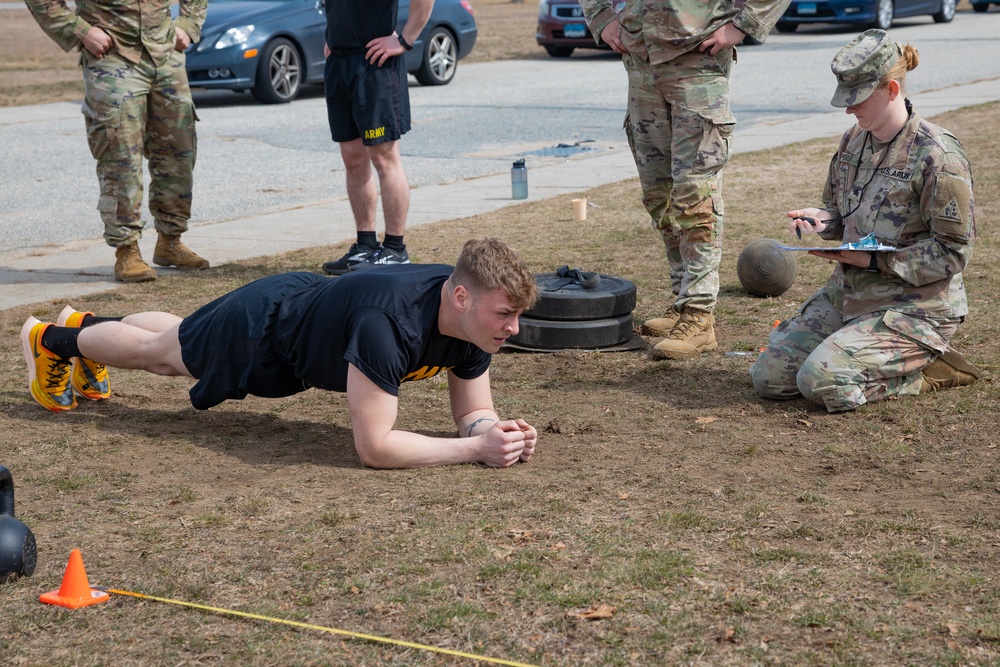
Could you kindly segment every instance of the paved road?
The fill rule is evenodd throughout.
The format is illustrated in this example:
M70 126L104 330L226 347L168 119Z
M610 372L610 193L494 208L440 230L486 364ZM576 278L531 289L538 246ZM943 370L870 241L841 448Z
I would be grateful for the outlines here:
M533 198L577 190L635 175L621 132L626 84L620 62L611 55L595 53L564 60L546 59L461 65L456 79L446 87L410 86L414 128L401 143L415 199L411 224L472 214L510 204L507 176L511 159L527 154ZM329 138L321 92L315 90L288 106L256 105L248 95L204 91L196 95L199 111L199 152L191 240L201 233L221 242L205 254L215 262L296 247L337 242L353 236L339 156ZM101 246L94 164L86 147L78 103L0 109L0 179L5 184L0 206L0 307L35 301L71 287L75 279L55 272L82 274L80 290L109 287L111 250ZM850 125L850 117L829 107L833 81L828 62L857 30L824 27L773 35L765 45L741 48L731 96L738 121L737 150L759 149L816 136L837 134ZM966 104L1000 98L994 91L1000 86L1000 13L962 13L950 24L933 24L928 17L900 22L891 33L897 39L919 47L924 64L909 75L909 92L924 116ZM530 155L534 151L576 141L595 151L569 159ZM56 285L29 294L21 287L5 290L3 284ZM39 270L49 275L24 275Z

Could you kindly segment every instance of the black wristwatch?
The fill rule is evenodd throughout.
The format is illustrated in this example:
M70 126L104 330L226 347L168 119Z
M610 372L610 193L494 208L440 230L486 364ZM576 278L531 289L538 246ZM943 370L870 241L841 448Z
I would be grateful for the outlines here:
M880 273L877 260L878 256L876 252L870 252L870 261L866 272L873 273Z
M405 51L410 51L414 48L412 44L407 43L403 36L401 34L397 36L399 44L404 48Z

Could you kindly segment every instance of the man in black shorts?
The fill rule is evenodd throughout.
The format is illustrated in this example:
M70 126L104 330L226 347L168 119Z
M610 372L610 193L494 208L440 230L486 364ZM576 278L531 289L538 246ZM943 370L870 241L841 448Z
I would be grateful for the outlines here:
M354 273L336 280L309 273L288 273L263 278L230 292L183 319L169 313L151 312L104 319L66 306L54 325L29 317L20 332L33 399L56 413L77 407L76 395L97 400L110 396L106 366L197 378L189 393L194 408L206 409L232 398L289 396L311 387L346 393L357 452L364 465L380 468L403 468L474 462L502 468L532 457L538 431L522 419L501 420L493 406L488 372L491 357L518 328L518 316L538 299L534 278L518 255L503 242L489 238L466 242L455 268L445 265L407 265ZM394 429L400 383L432 377L447 371L452 414L458 429L458 438L436 438Z
M347 190L356 225L357 240L342 258L322 264L325 273L339 276L356 270L385 265L410 263L403 238L410 197L409 187L400 156L398 140L411 128L407 73L404 54L418 38L431 13L434 0L411 0L407 22L399 35L395 31L399 0L327 0L325 87L329 124L333 140L338 143L346 171ZM385 228L384 242L380 244L377 239L375 219L380 187ZM378 189L373 174L373 166L378 175Z

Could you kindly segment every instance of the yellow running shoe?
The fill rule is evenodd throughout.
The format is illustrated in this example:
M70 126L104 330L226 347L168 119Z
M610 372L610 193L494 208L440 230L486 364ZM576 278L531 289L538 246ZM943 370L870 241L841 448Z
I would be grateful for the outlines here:
M108 372L104 364L81 357L77 357L72 360L71 385L80 395L89 400L103 400L111 396ZM67 305L60 314L56 322L57 326L76 328L80 327L85 316L93 314L88 312L80 312Z
M58 358L41 345L41 339L45 330L53 324L43 323L30 315L22 327L20 335L23 353L27 364L30 392L34 400L47 409L54 412L68 411L77 407L76 399L69 384L71 372L71 360Z

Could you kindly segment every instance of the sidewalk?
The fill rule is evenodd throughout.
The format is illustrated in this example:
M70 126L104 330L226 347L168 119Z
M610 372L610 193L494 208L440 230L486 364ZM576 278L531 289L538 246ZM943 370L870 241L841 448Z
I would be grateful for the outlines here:
M355 233L349 202L345 199L268 214L197 225L185 234L185 240L215 266L229 262L354 239ZM35 250L31 255L0 255L0 310L47 300L63 301L117 288L112 271L113 251L101 240ZM413 188L407 227L492 211L518 203L510 199L509 172L448 184ZM532 169L529 175L529 201L569 195L600 185L635 177L635 165L623 141L620 148L568 158L564 161ZM843 111L832 111L774 124L760 123L736 131L735 141L737 152L758 151L819 137L838 135L852 124ZM914 95L914 103L922 116L927 117L953 109L1000 100L1000 78ZM140 244L144 257L151 257L156 233L148 227ZM157 269L161 276L179 272L168 269ZM95 227L100 223L95 210ZM503 230L482 230L500 234Z

